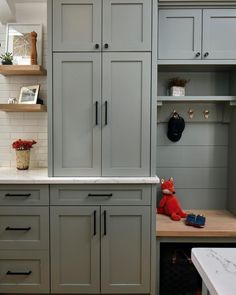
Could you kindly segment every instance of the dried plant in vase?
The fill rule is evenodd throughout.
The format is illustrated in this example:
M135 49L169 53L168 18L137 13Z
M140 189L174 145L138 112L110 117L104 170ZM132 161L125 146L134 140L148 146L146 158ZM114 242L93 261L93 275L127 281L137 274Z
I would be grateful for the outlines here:
M184 96L185 94L185 88L186 84L191 80L182 79L178 77L173 77L175 78L170 79L168 83L168 85L169 95L174 96Z
M16 168L19 170L26 170L29 168L30 156L30 151L34 144L36 144L36 141L34 140L28 141L30 140L22 140L20 139L12 143L12 148L16 150Z

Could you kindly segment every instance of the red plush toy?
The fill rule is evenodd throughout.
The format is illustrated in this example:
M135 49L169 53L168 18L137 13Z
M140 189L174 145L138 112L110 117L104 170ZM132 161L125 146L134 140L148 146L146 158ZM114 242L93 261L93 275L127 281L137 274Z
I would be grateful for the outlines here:
M182 212L181 206L177 198L174 196L175 192L174 187L173 178L168 179L170 180L165 181L163 178L161 181L161 187L163 195L162 199L160 201L159 206L157 209L157 213L160 214L164 214L170 216L172 220L177 221L178 221L182 218L184 218L188 215L183 211Z

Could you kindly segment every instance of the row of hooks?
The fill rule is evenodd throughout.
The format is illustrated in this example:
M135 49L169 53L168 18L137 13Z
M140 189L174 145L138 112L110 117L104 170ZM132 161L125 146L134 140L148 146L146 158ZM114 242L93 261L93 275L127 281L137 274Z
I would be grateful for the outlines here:
M203 115L205 119L208 119L210 114L210 111L207 109L206 108L203 112ZM193 119L194 117L194 110L190 108L188 111L189 119ZM175 109L173 112L173 116L179 115L178 114L176 110Z

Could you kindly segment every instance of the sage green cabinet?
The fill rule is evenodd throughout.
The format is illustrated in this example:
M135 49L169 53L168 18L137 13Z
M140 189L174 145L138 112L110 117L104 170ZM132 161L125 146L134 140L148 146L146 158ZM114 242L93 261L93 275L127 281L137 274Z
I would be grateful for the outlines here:
M130 207L126 206L109 206L111 207L101 206L101 228L101 292L105 294L127 294L150 293L150 243L151 239L150 230L151 219L150 214L150 207L146 207L134 206Z
M151 244L151 206L113 206L99 205L99 201L97 206L70 206L70 201L68 200L68 206L51 206L50 222L51 224L51 287L52 293L102 294L106 294L123 293L127 294L150 293L150 282L151 260L150 254ZM103 194L94 192L100 199Z
M52 293L100 293L100 238L99 215L99 207L94 206L88 207L51 207L51 287Z
M88 0L53 0L53 51L99 51L103 50L108 51L151 51L151 0Z
M69 53L65 54L59 53L54 54L53 62L54 66L53 87L53 148L54 176L146 176L150 175L150 120L151 54L146 52L138 53L104 53L102 59L100 53Z
M56 53L53 59L54 71L53 80L53 110L54 114L53 119L53 150L54 176L87 176L91 175L96 176L101 175L101 116L100 112L101 108L101 55L96 53Z
M159 9L159 28L158 51L158 59L189 60L219 60L236 59L236 40L231 36L234 36L236 28L236 9L207 9Z

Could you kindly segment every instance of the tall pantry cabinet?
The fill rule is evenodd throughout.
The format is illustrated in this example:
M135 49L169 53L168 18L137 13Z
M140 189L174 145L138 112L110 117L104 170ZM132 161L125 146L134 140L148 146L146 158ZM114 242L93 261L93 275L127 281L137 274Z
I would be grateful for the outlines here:
M53 122L51 160L52 164L51 175L56 176L150 176L150 140L151 86L151 22L152 0L134 0L58 0L53 2L53 38L52 42L53 60L53 91L52 96Z

